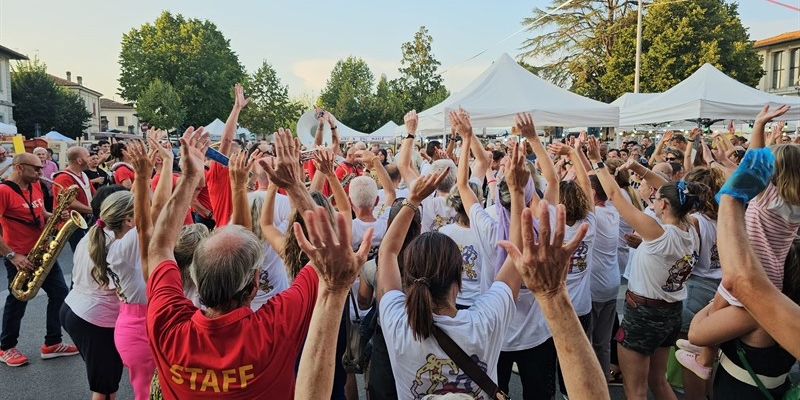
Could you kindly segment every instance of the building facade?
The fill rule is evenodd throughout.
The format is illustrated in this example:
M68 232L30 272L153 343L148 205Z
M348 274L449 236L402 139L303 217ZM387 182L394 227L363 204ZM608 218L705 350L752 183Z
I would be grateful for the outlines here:
M109 99L100 98L100 132L113 131L117 131L129 134L137 134L141 133L140 125L138 115L134 107L129 105L117 102Z
M87 110L92 114L88 122L89 126L85 133L100 132L100 98L102 94L83 85L83 80L81 76L77 76L75 81L73 81L71 72L66 71L66 79L51 75L50 76L57 85L65 88L68 90L78 94L83 101Z
M11 67L10 64L11 60L28 60L27 56L0 45L0 123L15 125L13 117L13 107L11 90L10 71Z
M753 46L762 57L762 69L766 72L759 83L758 89L775 94L784 95L800 96L800 30L782 33L776 36L756 41Z

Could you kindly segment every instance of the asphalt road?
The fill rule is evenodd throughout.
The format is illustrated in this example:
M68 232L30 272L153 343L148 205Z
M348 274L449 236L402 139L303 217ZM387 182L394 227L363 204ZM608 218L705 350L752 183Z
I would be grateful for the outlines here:
M12 368L0 363L0 400L20 400L61 399L67 400L89 399L91 395L89 390L84 364L80 356L64 357L45 361L38 357L45 333L45 320L47 297L42 290L38 295L29 302L23 322L19 343L17 348L31 360L27 366ZM72 270L72 251L66 245L58 259L69 286ZM123 375L117 395L118 400L134 399L126 370ZM518 375L512 375L510 396L515 399L522 399L520 382ZM612 399L625 399L624 395L621 387L610 387ZM8 284L5 274L0 274L0 288L7 288ZM3 302L0 306L1 311L4 305L4 300L8 294L7 290L0 293L0 298ZM64 332L65 342L71 343L68 333ZM362 390L361 399L367 399ZM359 379L361 388L364 380Z

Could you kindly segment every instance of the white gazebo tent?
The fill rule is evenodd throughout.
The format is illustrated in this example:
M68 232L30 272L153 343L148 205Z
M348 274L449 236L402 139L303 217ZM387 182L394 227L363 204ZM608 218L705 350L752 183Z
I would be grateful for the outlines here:
M63 141L70 144L76 142L75 140L64 135L56 131L51 131L44 135L43 136L44 139L52 140Z
M632 107L638 104L651 99L662 93L635 93L627 92L609 104L619 107L621 111L622 109Z
M392 121L389 121L380 128L370 134L368 138L365 139L365 141L372 142L386 142L391 141L397 138L396 131L398 125Z
M311 109L304 113L299 119L297 123L297 136L304 145L308 147L313 146L315 136L317 128L317 120L315 117L315 110ZM369 134L357 131L345 125L337 120L337 132L341 142L369 141L370 136ZM325 124L323 131L323 144L331 144L331 133L329 125Z
M792 120L800 120L800 97L793 98L766 93L736 81L709 64L705 64L693 74L667 91L645 100L621 107L619 125L626 126L692 119L735 119L752 120L759 113L766 103L773 107L788 103L793 108L781 119Z
M423 136L440 135L449 128L447 113L461 106L470 113L472 125L478 128L512 126L516 113L523 112L531 113L537 125L569 127L582 126L612 127L618 125L619 111L617 107L581 96L545 81L519 65L505 52L498 60L460 92L451 95L441 103L419 114L420 118L418 132Z

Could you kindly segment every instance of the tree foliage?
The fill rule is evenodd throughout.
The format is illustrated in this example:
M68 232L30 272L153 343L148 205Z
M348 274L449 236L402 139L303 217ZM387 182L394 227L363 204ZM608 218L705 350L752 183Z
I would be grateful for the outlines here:
M239 119L240 124L252 132L258 134L265 135L276 131L278 127L289 127L293 128L302 113L306 108L300 103L290 100L288 93L288 86L282 84L275 70L265 59L258 70L248 76L244 86L245 92L251 100L250 104L244 108Z
M535 8L532 16L523 20L529 32L544 32L522 42L524 52L519 56L523 60L545 60L541 64L536 66L540 76L582 95L605 101L611 101L600 84L600 79L606 72L606 60L613 55L618 34L631 25L630 12L635 9L637 2L630 0L574 0L562 8L556 10L564 1L554 0L553 5L546 8ZM635 27L635 17L633 23Z
M68 137L77 138L89 127L88 122L92 114L87 110L83 101L77 94L59 87L47 73L47 67L35 57L33 60L23 61L16 64L11 75L12 101L15 105L14 110L14 117L18 130L28 138L34 137L37 123L42 134L54 129Z
M648 7L643 19L643 24L640 85L640 92L659 92L667 90L693 73L705 63L709 63L733 78L747 85L755 86L763 74L760 58L752 46L747 33L740 20L736 3L727 3L723 0L699 0L688 2L672 2L657 0ZM611 95L616 96L633 90L635 67L635 51L636 31L634 26L625 29L615 45L614 56L609 58L607 74L602 78L603 85Z
M373 98L374 76L366 62L360 58L351 56L337 62L320 96L320 102L322 107L330 111L346 125L361 132L371 132L380 127L380 123L374 117L373 107L374 103Z
M182 103L180 96L170 83L161 81L157 78L150 82L146 89L140 95L137 104L137 111L141 120L148 122L150 126L154 128L167 130L179 127L184 122L186 115L186 111Z
M120 65L120 95L128 100L136 103L152 81L157 78L175 88L186 111L185 120L181 125L204 125L219 117L227 115L233 102L232 86L245 76L237 55L230 49L230 43L212 22L195 19L185 19L181 14L175 15L165 11L152 23L148 23L123 35L119 59Z
M421 111L444 100L449 94L444 85L442 76L438 73L438 68L441 64L432 53L432 45L433 39L425 26L421 26L414 36L412 41L401 44L402 56L400 71L401 77L396 80L396 88L404 103L405 109L409 110L414 109Z

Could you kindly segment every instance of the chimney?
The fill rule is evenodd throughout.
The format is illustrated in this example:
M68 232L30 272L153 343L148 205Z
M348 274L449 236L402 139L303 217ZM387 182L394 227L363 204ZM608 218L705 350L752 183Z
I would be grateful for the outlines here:
M71 72L69 71L66 72L66 77L67 81L71 81Z
M82 76L77 76L77 81L78 85L81 85L82 87Z

